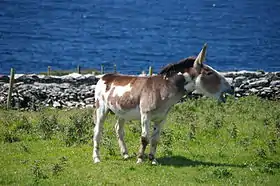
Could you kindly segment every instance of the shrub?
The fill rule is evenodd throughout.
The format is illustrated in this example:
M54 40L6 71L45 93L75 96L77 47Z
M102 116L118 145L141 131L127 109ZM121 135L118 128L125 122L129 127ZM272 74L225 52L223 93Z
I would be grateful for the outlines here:
M57 117L54 115L48 115L45 113L41 113L41 115L40 115L37 127L38 127L38 131L41 133L41 137L44 139L51 139L52 135L57 131L59 130L59 126L57 121Z
M32 129L32 125L25 116L19 115L7 114L0 120L0 124L2 124L3 129L2 127L0 134L2 141L10 143L20 141L20 135L23 133L30 133Z
M88 141L92 139L93 123L92 116L92 112L90 111L86 112L84 112L79 114L75 114L71 116L70 117L70 122L68 126L66 126L65 131L65 136L64 140L67 146L70 146L76 144L84 144L88 142Z
M172 146L174 133L173 130L169 129L165 129L162 133L162 142L164 151L164 155L168 156L172 156L173 152L172 151Z
M232 172L231 174L230 169L220 168L216 168L218 169L215 169L212 173L214 177L219 178L227 178L232 176Z
M44 172L42 169L40 163L39 165L39 161L35 161L33 165L31 166L31 170L34 180L35 184L38 184L39 180L42 179L47 179L48 177Z

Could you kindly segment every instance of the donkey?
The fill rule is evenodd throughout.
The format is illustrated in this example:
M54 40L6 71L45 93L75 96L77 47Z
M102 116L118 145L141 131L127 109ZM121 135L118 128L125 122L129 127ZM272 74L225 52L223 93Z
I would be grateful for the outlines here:
M124 127L125 121L134 120L141 120L141 125L142 131L140 141L140 147L136 162L142 164L146 147L150 141L150 149L149 158L152 164L157 164L155 156L161 130L165 122L168 113L171 107L179 101L186 93L198 90L208 97L212 97L224 102L223 92L233 94L233 89L223 76L209 66L203 63L206 53L206 43L197 57L190 57L182 60L174 64L170 64L163 68L158 75L145 77L127 75L111 74L107 74L101 77L96 86L95 93L95 99L96 113L93 142L93 159L94 163L100 162L100 157L99 148L104 121L108 112L111 110L117 117L117 121L115 125L115 129L121 153L124 159L129 158L128 151L124 139ZM149 141L149 130L151 121L154 123L151 138Z

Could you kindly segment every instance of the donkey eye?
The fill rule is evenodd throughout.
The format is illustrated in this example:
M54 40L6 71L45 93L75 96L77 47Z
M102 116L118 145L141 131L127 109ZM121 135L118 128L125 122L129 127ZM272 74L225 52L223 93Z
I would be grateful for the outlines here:
M208 75L212 75L214 73L211 71L209 71L205 74Z

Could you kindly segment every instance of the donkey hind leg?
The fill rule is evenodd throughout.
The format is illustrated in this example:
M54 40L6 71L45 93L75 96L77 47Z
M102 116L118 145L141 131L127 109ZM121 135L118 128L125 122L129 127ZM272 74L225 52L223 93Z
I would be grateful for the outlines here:
M93 159L94 163L96 163L100 162L99 145L100 145L101 135L102 135L104 122L108 113L108 109L104 104L100 104L99 108L96 109L96 115L94 131L93 142Z
M115 130L118 141L118 142L120 148L121 154L124 158L124 159L128 159L129 157L128 152L124 139L125 134L124 132L124 128L125 120L121 118L118 118L116 123L115 126Z
M158 164L156 158L155 158L157 146L160 138L160 133L163 126L165 122L165 120L163 120L159 122L155 122L152 135L151 138L151 144L150 148L149 159L152 163L154 165Z
M149 114L145 113L142 113L141 116L141 125L142 131L140 141L140 146L138 156L137 163L142 163L144 158L144 154L147 144L148 146L149 140L149 132L150 122L150 118Z

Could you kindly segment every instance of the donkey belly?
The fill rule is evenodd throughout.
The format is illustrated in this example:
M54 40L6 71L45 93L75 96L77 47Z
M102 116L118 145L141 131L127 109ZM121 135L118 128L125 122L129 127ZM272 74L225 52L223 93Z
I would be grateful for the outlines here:
M138 106L136 108L126 109L121 109L114 107L109 107L111 111L115 113L117 116L122 118L126 120L139 120L141 119L140 110Z

